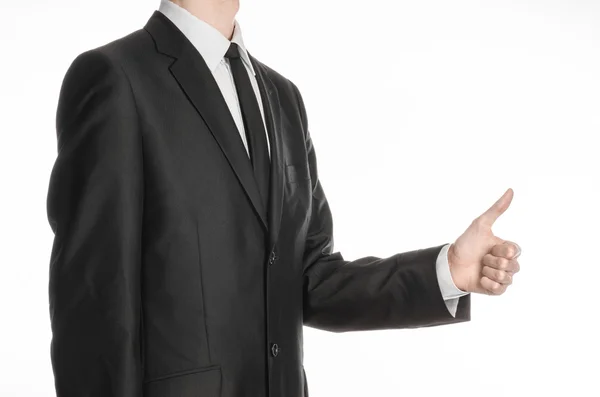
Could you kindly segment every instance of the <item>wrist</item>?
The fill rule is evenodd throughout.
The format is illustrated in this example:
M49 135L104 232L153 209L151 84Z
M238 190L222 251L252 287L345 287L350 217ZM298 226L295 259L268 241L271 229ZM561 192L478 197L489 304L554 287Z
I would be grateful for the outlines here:
M457 260L456 255L454 249L454 244L451 244L448 250L447 255L448 264L450 272L451 277L454 284L458 289L464 292L468 292L467 288L463 284L459 273L456 267Z

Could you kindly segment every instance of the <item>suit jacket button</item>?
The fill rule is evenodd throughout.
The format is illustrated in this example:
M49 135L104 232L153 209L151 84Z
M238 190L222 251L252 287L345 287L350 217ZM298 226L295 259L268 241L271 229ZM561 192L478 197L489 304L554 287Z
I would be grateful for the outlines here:
M277 345L279 344L274 343L271 347L271 353L273 357L277 357L281 350L281 348Z
M273 265L277 259L278 259L274 250L272 251L271 251L269 259L269 265Z

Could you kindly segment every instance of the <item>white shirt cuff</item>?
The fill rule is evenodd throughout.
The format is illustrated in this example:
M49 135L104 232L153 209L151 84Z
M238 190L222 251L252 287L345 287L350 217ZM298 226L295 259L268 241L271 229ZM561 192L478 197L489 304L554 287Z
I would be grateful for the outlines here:
M469 293L459 289L453 282L449 267L448 257L447 257L450 244L446 244L441 250L436 261L436 269L437 277L441 293L443 298L450 313L455 317L459 299L460 297L468 294Z

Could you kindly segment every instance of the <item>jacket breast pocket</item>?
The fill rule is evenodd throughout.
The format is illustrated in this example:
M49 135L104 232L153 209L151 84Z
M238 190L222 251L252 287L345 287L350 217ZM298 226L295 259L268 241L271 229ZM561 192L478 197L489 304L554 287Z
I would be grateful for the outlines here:
M179 372L150 380L144 383L144 397L221 397L221 368L217 365L208 367Z
M300 183L307 180L310 180L310 174L309 167L307 162L302 162L304 163L300 163L290 164L286 165L286 177L288 182L293 183Z
M311 208L312 196L312 186L307 162L290 164L286 165L285 170L285 175L286 181L284 189L284 210L285 216L290 218L294 222L304 223L307 218Z

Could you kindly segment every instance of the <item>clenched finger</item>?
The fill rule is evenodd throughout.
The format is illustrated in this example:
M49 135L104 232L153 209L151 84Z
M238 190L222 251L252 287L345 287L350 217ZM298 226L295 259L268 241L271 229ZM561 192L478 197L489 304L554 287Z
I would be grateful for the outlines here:
M486 276L483 276L480 282L482 286L486 291L489 295L500 295L506 291L508 285L504 285L496 282L492 280Z
M505 241L504 243L493 246L490 253L491 254L498 257L503 257L509 259L515 259L520 255L521 251L520 247L515 243L509 241Z
M490 279L500 284L507 285L512 284L512 274L508 272L501 270L496 269L485 265L482 269L482 275L486 276Z
M491 267L496 269L510 272L515 273L519 271L520 267L519 262L515 259L508 259L504 257L495 256L491 254L485 254L482 260L483 265Z

